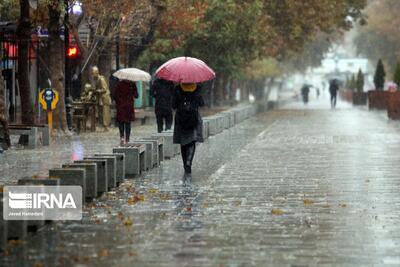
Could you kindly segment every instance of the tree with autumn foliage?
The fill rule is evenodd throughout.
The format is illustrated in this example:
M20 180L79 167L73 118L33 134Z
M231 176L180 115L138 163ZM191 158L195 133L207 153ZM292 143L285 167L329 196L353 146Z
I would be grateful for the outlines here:
M398 15L398 11L400 7L400 1L396 0L375 0L370 2L365 11L367 19L367 24L359 28L359 33L356 38L355 42L359 53L367 57L373 61L377 61L380 59L388 66L387 73L394 73L394 67L396 66L397 60L400 56L400 42L398 41L400 37L398 26L400 23L400 18Z

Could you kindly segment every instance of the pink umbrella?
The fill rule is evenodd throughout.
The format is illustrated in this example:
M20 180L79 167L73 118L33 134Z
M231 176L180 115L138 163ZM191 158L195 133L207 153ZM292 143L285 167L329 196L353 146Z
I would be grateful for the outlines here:
M202 61L198 59L190 57L179 57L171 59L158 68L155 74L159 78L175 82L184 83L198 83L207 81L215 78L215 72Z

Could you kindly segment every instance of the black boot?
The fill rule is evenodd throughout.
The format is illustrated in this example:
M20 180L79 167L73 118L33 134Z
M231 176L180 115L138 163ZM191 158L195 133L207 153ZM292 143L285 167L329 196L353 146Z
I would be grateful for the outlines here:
M187 153L187 146L185 145L181 145L181 154L184 170L185 168L185 172L186 174L186 169Z
M195 142L191 142L193 143L188 144L186 150L186 154L185 171L186 173L191 174L192 170L193 169L191 169L194 156L195 152Z

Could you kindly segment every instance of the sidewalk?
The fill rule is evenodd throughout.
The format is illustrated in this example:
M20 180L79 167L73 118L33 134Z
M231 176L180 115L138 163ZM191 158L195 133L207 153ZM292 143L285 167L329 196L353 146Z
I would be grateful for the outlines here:
M32 237L24 244L13 246L8 257L0 259L1 266L33 266L38 263L44 266L400 266L400 234L400 124L383 119L380 113L370 112L339 102L337 110L330 110L328 100L312 101L305 108L301 102L292 102L277 110L261 114L209 139L197 149L191 183L183 183L180 157L164 162L162 166L147 173L143 177L125 182L116 192L109 193L87 208L82 222L55 223ZM70 157L73 149L65 149ZM113 144L101 144L102 149ZM109 142L118 142L110 137Z

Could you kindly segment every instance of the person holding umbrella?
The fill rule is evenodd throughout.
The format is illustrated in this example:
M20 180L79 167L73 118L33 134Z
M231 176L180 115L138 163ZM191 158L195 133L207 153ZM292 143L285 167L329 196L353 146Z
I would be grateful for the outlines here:
M215 78L215 74L213 70L207 66L204 62L198 59L190 57L179 57L170 60L163 64L155 73L158 78L174 82L178 84L175 88L173 97L172 108L176 110L174 123L173 142L181 145L181 153L184 170L184 179L190 179L192 171L192 163L194 158L196 147L196 142L203 142L202 119L199 110L200 106L204 106L204 101L200 93L198 83L204 82Z
M172 108L176 110L173 137L173 143L181 145L181 153L185 175L190 177L192 170L191 170L193 159L195 154L196 142L203 142L202 119L198 108L204 106L204 101L199 91L197 84L193 83L192 84L182 83L175 87L175 95L173 99Z
M120 80L115 84L114 93L114 98L116 103L117 115L116 119L118 123L120 135L120 141L121 145L128 143L130 139L131 127L131 121L135 120L134 106L134 102L135 98L138 98L138 92L135 81L150 81L151 77L148 73L138 69L134 68L128 68L126 69L121 69L112 74L112 75Z
M114 94L116 106L117 111L116 120L118 124L120 136L120 144L122 145L128 143L130 139L131 127L131 122L135 120L134 103L134 99L138 98L138 94L137 89L135 82L130 81L126 80L121 80L117 82L117 83L114 89Z

